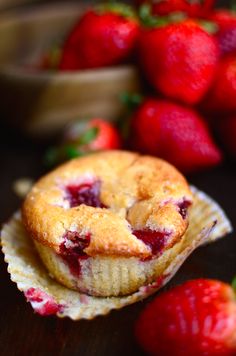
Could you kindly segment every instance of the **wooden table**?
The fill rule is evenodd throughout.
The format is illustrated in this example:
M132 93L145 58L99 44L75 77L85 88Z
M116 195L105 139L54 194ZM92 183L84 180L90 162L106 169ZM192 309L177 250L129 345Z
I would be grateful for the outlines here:
M150 299L125 308L120 311L114 311L106 317L98 317L92 321L81 321L75 322L66 319L62 320L52 317L41 317L33 313L31 306L25 300L22 294L11 281L7 272L7 267L1 255L0 267L1 281L0 326L0 355L34 356L43 355L61 355L65 356L84 355L88 356L97 355L105 356L116 355L143 355L135 341L133 335L133 325L139 313ZM2 126L0 130L1 168L1 199L0 222L4 222L20 206L20 201L14 194L12 190L12 184L15 179L26 176L39 177L44 170L41 160L45 147L31 143L16 133L14 134ZM177 274L166 288L191 278L204 277L217 278L230 282L236 272L236 245L235 234L227 237L210 246L199 248L185 263ZM236 225L236 210L235 206L236 192L236 169L235 164L229 162L216 169L189 177L190 182L209 194L219 202L226 211L232 222Z

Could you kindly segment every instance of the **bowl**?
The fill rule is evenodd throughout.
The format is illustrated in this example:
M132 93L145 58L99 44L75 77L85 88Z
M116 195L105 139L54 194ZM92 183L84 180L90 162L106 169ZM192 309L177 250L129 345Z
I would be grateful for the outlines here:
M7 122L32 136L47 137L58 133L68 124L75 120L86 119L93 117L101 117L108 120L115 120L123 113L124 107L120 100L120 94L127 91L134 92L140 89L138 70L135 66L127 65L106 68L69 72L61 72L46 70L39 70L31 64L44 55L52 45L61 41L75 22L88 6L75 3L58 3L54 4L36 6L22 10L14 10L6 12L0 15L0 104L0 117Z

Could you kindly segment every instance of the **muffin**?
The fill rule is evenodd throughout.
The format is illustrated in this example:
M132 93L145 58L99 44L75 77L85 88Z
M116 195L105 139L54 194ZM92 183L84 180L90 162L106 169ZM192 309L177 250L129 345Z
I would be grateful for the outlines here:
M50 275L66 287L95 296L117 296L128 295L156 280L181 249L184 239L184 235L188 227L188 210L192 203L192 194L184 177L171 165L160 159L123 151L110 151L97 153L81 158L75 159L61 166L38 181L27 196L22 208L22 217L25 228L34 241L37 250Z

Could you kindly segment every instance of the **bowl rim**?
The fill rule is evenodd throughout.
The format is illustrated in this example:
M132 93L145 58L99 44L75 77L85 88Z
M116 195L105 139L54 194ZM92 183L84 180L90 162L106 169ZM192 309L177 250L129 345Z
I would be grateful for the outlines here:
M26 22L30 22L37 18L44 17L58 16L58 13L62 15L66 11L70 12L74 10L82 10L88 8L94 4L91 0L86 1L86 3L79 3L76 1L70 0L65 3L61 1L50 3L35 3L27 4L27 6L23 6L15 8L9 9L3 10L5 11L0 11L0 28L15 22L15 23Z
M33 81L34 82L42 83L49 80L55 82L61 82L61 83L69 81L73 82L82 81L89 81L94 82L95 79L103 78L103 80L107 79L108 80L112 78L118 78L132 73L136 73L138 69L135 65L129 64L107 67L97 68L91 69L87 69L72 71L60 71L33 69L29 70L23 66L17 65L8 65L0 67L0 77L6 77L13 80L22 80L29 82Z

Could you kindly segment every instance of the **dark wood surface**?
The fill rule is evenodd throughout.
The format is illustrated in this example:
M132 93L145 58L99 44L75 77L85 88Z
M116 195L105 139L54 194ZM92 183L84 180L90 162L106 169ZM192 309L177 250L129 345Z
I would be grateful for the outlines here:
M0 268L1 276L0 331L0 355L34 355L59 355L68 356L81 355L99 355L103 356L114 355L144 355L136 343L133 336L133 325L138 315L143 308L152 298L117 311L113 311L107 317L98 317L92 321L82 321L74 322L68 319L60 320L54 317L41 317L34 314L30 306L16 287L10 280L6 265L1 254ZM0 132L1 166L1 200L0 221L4 222L20 206L20 201L14 194L12 190L12 182L19 177L29 176L38 178L44 171L41 159L45 147L30 142L19 135L1 127ZM236 243L235 234L231 234L213 245L201 248L192 254L166 288L191 278L204 277L217 278L230 282L236 272ZM236 189L236 169L235 164L229 162L216 169L189 177L190 182L209 194L219 202L226 211L232 222L236 225L236 211L235 207Z

